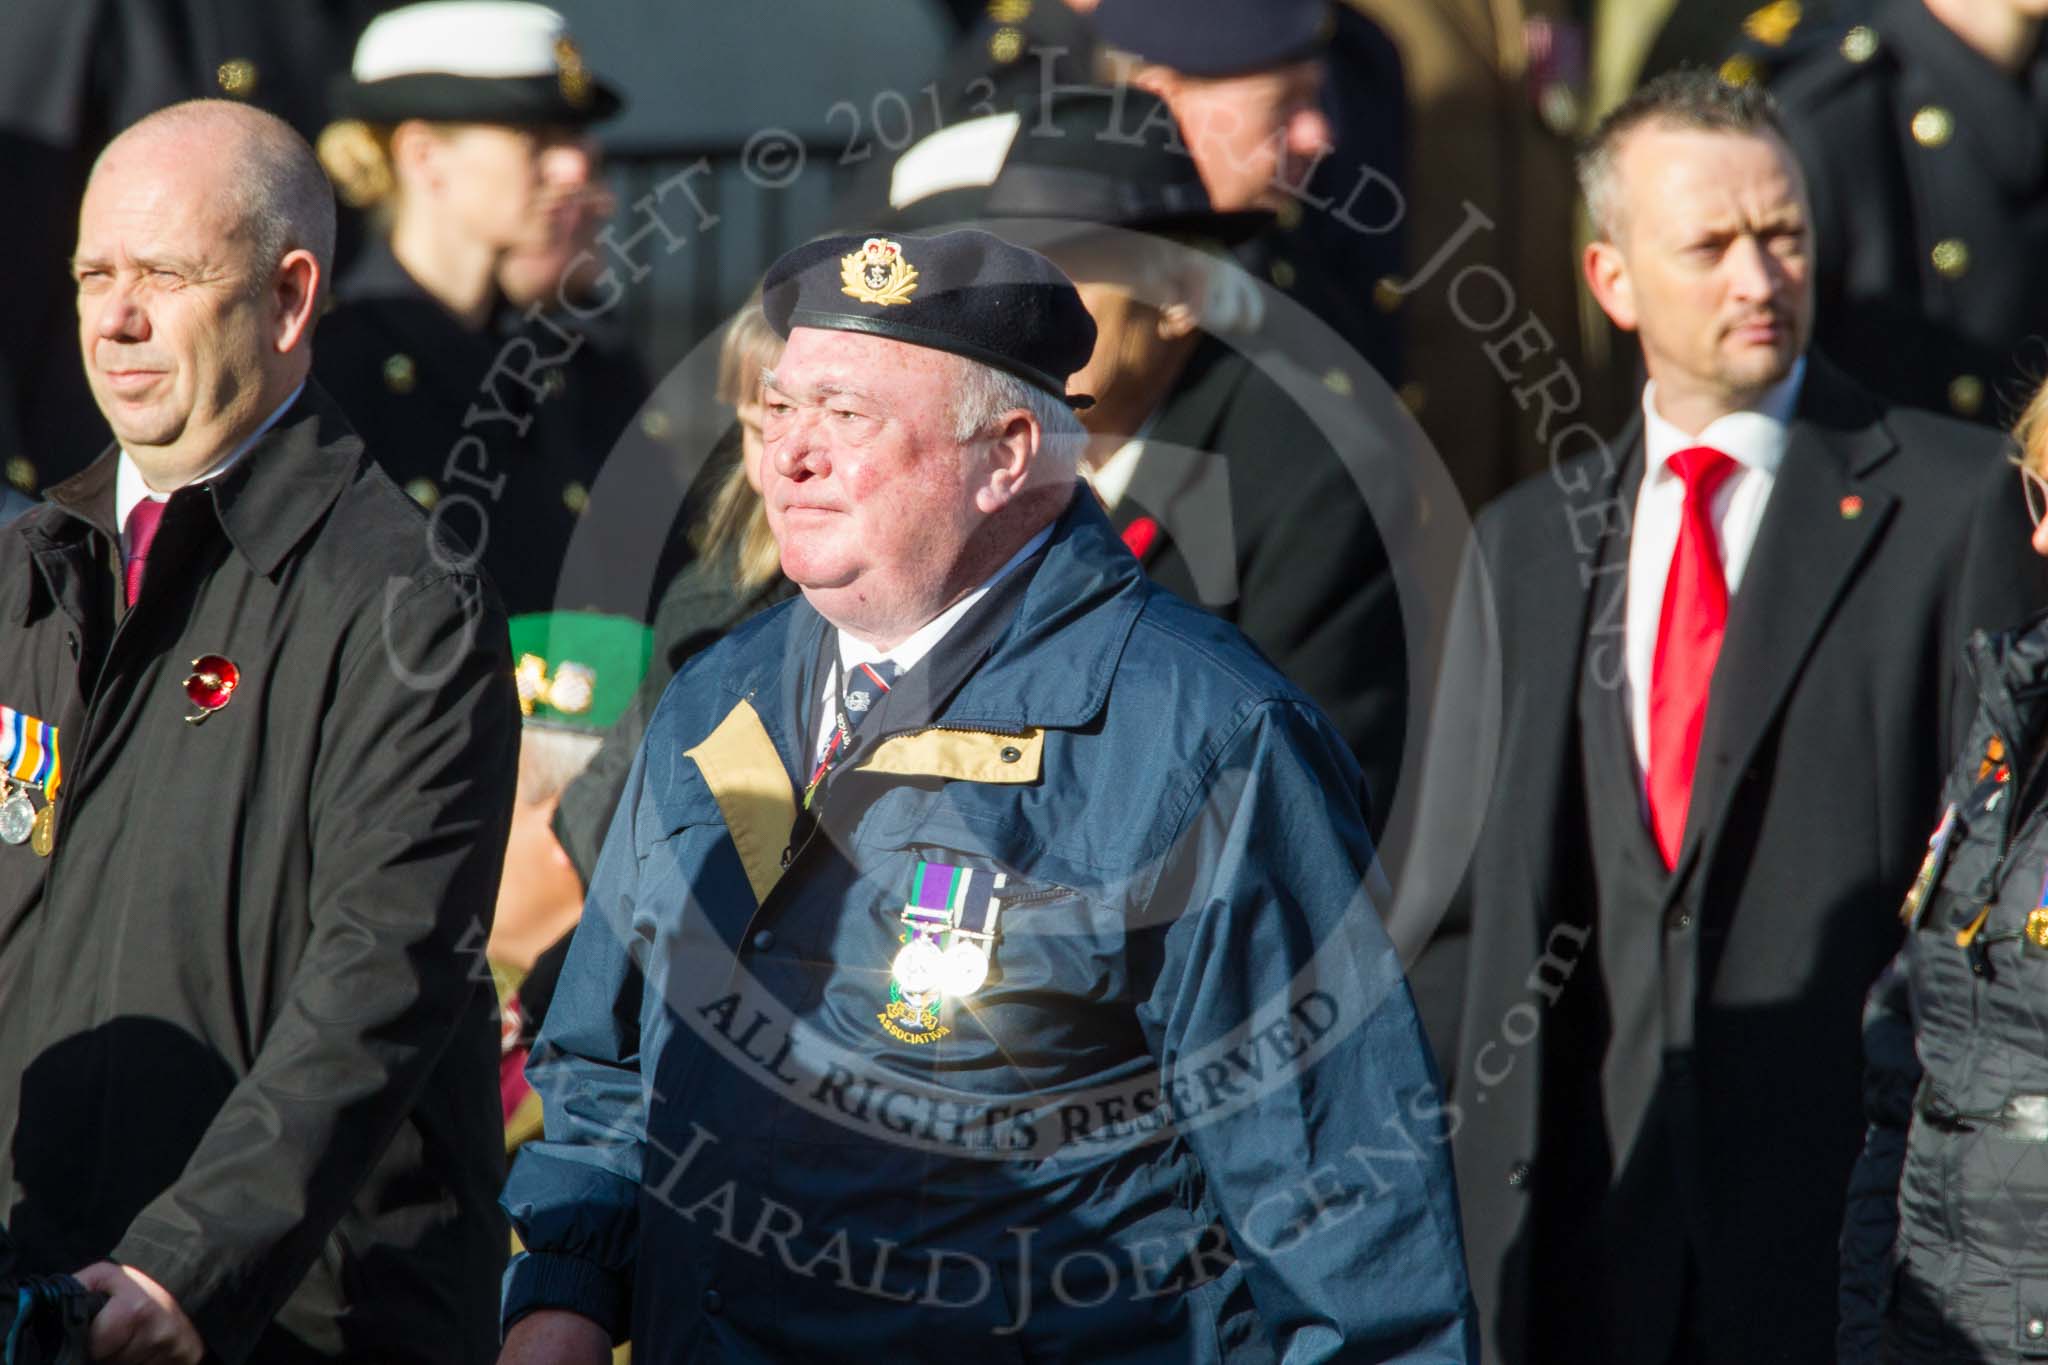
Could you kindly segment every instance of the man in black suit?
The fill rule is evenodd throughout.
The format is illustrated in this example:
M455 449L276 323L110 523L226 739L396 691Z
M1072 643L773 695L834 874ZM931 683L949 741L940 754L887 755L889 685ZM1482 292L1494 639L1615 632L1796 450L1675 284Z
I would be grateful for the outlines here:
M1886 406L1810 355L1813 256L1805 190L1767 95L1684 71L1652 81L1597 130L1579 165L1596 234L1583 259L1591 290L1616 325L1639 334L1649 380L1637 416L1617 441L1516 489L1483 516L1478 545L1496 602L1506 703L1485 828L1469 874L1470 968L1454 1095L1458 1175L1488 1360L1583 1365L1832 1360L1836 1250L1846 1179L1860 1142L1858 1019L1865 990L1898 943L1896 917L1958 725L1958 648L1971 628L2008 624L2048 597L2027 555L2023 504L1996 437L1942 418Z

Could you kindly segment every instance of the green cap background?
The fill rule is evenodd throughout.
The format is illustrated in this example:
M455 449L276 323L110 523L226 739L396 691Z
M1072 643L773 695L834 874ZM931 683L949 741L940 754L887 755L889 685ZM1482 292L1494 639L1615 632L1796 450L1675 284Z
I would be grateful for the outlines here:
M511 617L509 629L515 671L529 655L542 661L545 682L551 686L561 678L564 666L587 668L592 676L589 705L578 710L562 710L547 693L531 699L525 695L531 676L531 664L522 683L522 707L528 723L598 733L608 729L628 707L650 663L652 652L652 631L645 625L631 618L588 612L562 611Z

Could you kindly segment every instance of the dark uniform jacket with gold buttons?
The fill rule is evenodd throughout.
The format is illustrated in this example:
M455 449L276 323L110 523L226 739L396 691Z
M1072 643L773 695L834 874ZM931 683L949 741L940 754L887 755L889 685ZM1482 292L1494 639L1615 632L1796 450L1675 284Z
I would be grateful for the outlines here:
M1774 85L1811 191L1817 232L1816 347L1871 390L1894 401L2003 426L2048 362L2048 349L2028 347L2048 316L2048 57L2039 54L2015 77L2000 70L1931 14L1922 0L1887 0L1861 25L1825 42L1811 42Z
M1149 583L1086 494L1076 495L1043 552L1003 580L873 708L808 810L801 807L832 630L800 599L760 614L679 672L652 718L528 1073L546 1103L548 1140L522 1148L504 1199L528 1253L508 1275L506 1315L566 1308L631 1338L636 1361L1467 1361L1476 1350L1436 1083L1397 960L1379 923L1355 764L1321 715L1226 624ZM972 880L1002 876L987 982L956 997L902 998L891 971L934 864Z
M228 0L184 0L173 6L117 0L8 0L0 14L0 200L10 207L0 219L0 258L9 263L9 284L0 294L0 479L32 494L77 473L95 457L108 435L87 386L79 354L75 306L67 262L76 239L78 205L92 161L112 136L149 113L186 99L223 98L248 102L282 117L310 141L327 120L327 80L348 68L355 41L371 18L396 0L315 0L283 6ZM350 221L343 219L340 251L345 258L354 244Z
M511 615L565 608L601 610L643 619L650 601L649 584L617 584L601 573L562 582L566 553L608 456L623 439L641 449L636 413L649 394L643 372L601 315L585 319L553 312L537 319L503 304L480 332L465 327L403 269L383 239L372 242L337 286L334 307L320 324L315 373L364 439L375 460L451 534L475 551Z
M1899 956L1872 993L1865 1029L1866 1101L1871 1127L1855 1174L1844 1233L1841 1360L1846 1365L1926 1365L1953 1360L2048 1359L2048 908L2048 753L2048 617L2018 631L1973 639L1969 653L1981 709L1942 795L1956 811L1951 829L1929 841L1926 894L1908 902L1913 922Z
M331 403L312 386L226 474L168 499L137 604L120 609L113 450L0 533L0 703L56 725L61 763L50 856L0 843L0 1210L28 1271L63 1273L111 1255L163 1284L220 1361L488 1362L495 1352L494 1289L506 1242L494 1202L502 1166L492 994L482 958L509 823L520 725L502 614L474 574L447 569L424 516L371 464ZM205 654L233 663L240 682L219 710L198 713L184 681Z

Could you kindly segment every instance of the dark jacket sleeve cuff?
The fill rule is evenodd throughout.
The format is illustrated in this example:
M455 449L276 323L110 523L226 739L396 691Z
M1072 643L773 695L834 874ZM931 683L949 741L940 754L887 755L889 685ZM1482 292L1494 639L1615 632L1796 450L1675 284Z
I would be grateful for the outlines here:
M219 1293L225 1278L221 1267L189 1249L189 1240L145 1220L137 1220L107 1258L144 1274L164 1289L184 1312L214 1358L230 1362L243 1361L264 1325L234 1311L233 1296Z
M630 1313L630 1293L626 1282L597 1263L570 1255L528 1252L516 1257L506 1271L502 1315L503 1329L507 1332L526 1314L549 1308L570 1311L598 1323L617 1344L627 1339Z

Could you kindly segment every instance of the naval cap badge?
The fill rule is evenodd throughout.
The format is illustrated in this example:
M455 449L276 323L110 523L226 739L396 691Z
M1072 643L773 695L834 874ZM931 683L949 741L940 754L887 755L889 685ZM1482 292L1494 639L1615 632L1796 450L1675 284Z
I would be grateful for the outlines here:
M900 244L885 238L867 238L859 252L849 253L841 258L843 293L860 301L883 306L909 303L918 283L918 271L904 258Z

